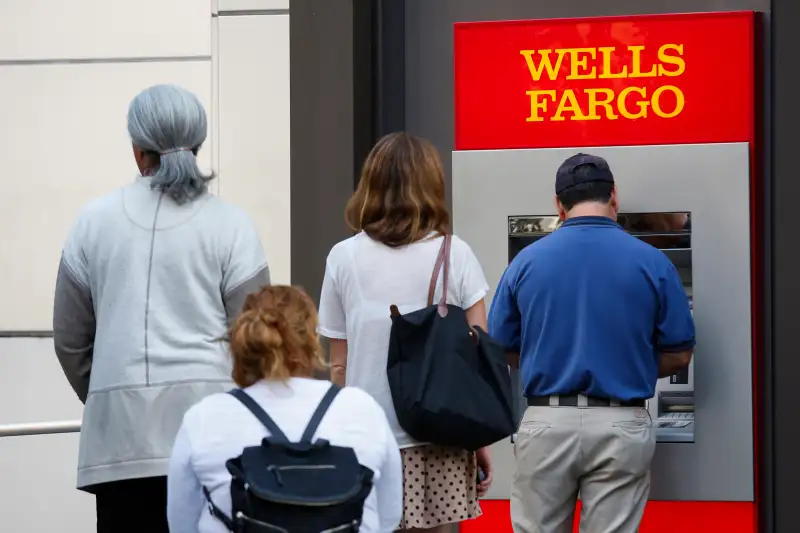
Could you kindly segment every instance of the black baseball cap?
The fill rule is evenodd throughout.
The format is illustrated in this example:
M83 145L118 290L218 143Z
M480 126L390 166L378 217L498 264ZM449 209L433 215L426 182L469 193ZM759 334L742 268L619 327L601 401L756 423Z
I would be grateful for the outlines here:
M586 183L597 182L601 182L614 183L614 178L610 168L606 160L601 157L582 153L578 153L565 160L557 170L555 185L555 191L557 195L566 190L574 186Z

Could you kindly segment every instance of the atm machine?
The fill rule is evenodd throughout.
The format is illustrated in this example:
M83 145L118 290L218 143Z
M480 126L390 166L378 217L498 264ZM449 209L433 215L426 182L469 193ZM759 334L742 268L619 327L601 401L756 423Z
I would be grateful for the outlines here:
M660 380L648 406L656 428L658 441L653 466L651 500L753 501L753 453L750 249L750 150L747 142L741 143L458 151L452 155L454 231L473 248L484 269L490 287L496 287L509 261L524 247L559 230L560 223L554 207L555 171L566 158L580 151L601 156L608 161L616 180L620 202L619 223L626 231L660 249L678 268L695 318L697 343L692 364L686 371ZM508 499L513 465L513 438L494 444L495 481L487 499ZM525 409L524 399L518 389L519 413Z

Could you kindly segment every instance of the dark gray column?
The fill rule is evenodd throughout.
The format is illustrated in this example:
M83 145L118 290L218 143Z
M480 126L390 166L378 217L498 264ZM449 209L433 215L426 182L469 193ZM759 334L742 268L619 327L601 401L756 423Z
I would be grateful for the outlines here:
M800 442L800 410L797 391L800 380L800 352L797 333L800 316L800 237L796 231L797 215L797 201L800 196L800 176L797 158L797 127L800 111L800 78L797 73L797 52L800 48L800 33L796 24L800 17L800 3L795 0L773 0L772 49L772 95L773 117L771 133L772 137L772 215L771 220L772 274L771 341L774 382L770 388L774 416L766 421L771 427L773 439L766 451L774 453L774 493L771 494L774 514L774 533L788 533L798 531L800 527L797 511L797 489L800 478L800 455L797 450Z
M353 191L354 161L354 59L353 2L348 0L305 0L292 3L290 17L291 49L291 279L293 284L303 286L314 300L318 301L327 254L333 245L350 234L344 220L344 207Z

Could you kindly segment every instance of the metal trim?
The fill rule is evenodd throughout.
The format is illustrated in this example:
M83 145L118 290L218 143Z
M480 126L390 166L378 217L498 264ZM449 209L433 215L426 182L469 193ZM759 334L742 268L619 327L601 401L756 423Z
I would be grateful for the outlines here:
M238 10L222 10L212 14L212 17L221 17L244 16L276 15L290 15L290 9L286 8L282 9L260 9Z
M42 435L70 433L78 433L81 429L81 420L72 420L70 421L64 421L37 423L21 423L0 425L0 438L7 437Z
M142 57L110 57L88 58L75 58L55 59L51 58L39 59L0 59L0 66L22 66L47 65L99 64L118 63L140 63L163 62L186 62L211 61L211 55L196 55L194 56L164 56Z
M774 393L776 387L773 367L775 354L773 346L773 264L772 189L772 133L773 51L772 13L768 12L758 12L755 19L755 92L755 109L756 159L753 166L756 179L760 178L761 187L754 188L756 204L762 211L753 230L763 239L751 253L762 259L757 262L755 296L760 296L758 303L762 312L756 318L758 337L752 340L760 351L758 360L753 363L756 376L754 403L754 438L756 442L754 460L756 473L755 480L756 530L763 533L775 532L775 445L774 430L775 416Z
M51 330L2 330L0 333L0 339L7 338L52 338L55 333Z

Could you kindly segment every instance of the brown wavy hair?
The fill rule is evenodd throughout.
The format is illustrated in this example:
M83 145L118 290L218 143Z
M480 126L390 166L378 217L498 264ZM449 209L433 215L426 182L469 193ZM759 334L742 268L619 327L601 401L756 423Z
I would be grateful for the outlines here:
M247 297L241 313L229 331L228 336L233 363L233 379L241 387L247 387L262 379L273 380L285 380L292 377L311 377L315 371L326 368L316 330L317 324L317 313L314 303L302 289L289 286L274 285L265 287Z
M345 212L346 221L353 231L363 231L373 239L391 247L406 245L423 239L432 232L443 234L449 232L450 216L446 203L443 166L436 148L426 140L404 132L388 134L379 140L369 154L364 164L358 187L348 203Z

